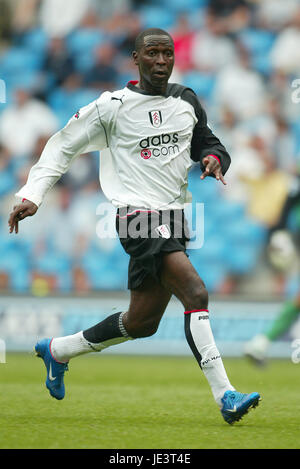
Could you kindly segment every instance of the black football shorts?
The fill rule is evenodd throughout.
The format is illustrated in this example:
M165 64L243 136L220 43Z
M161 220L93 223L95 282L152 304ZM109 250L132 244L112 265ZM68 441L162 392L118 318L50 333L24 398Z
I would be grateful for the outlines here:
M142 283L145 277L149 275L160 281L160 272L162 264L162 257L164 253L179 251L186 252L186 242L189 240L187 223L184 214L184 210L152 210L145 208L138 208L129 206L117 209L116 222L116 227L120 241L125 251L130 257L128 272L128 288L131 290L137 289Z

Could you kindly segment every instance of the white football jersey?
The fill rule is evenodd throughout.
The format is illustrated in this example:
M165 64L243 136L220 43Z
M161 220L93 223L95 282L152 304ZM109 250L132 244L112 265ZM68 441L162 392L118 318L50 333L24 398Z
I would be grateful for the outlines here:
M206 114L193 91L178 84L168 84L166 95L151 95L137 87L135 82L129 82L124 89L113 92L105 92L95 101L79 110L70 120L64 128L49 139L37 164L31 168L27 183L16 195L29 200L40 206L47 192L68 169L73 159L81 154L93 151L100 151L100 183L105 196L117 207L130 206L160 209L181 209L187 201L188 172L194 161L199 161L202 168L202 158L210 154L215 155L221 164L224 175L230 165L230 158L224 147L207 126Z

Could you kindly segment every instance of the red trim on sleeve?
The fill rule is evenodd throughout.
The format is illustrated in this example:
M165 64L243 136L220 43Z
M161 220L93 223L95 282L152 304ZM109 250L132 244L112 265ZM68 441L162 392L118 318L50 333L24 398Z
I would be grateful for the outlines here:
M211 154L206 156L211 156L217 160L221 167L221 162L219 157L215 155Z
M197 310L185 311L184 314L188 314L196 312L209 312L209 310L207 309L195 309Z
M133 85L135 85L139 83L139 81L137 80L131 80L127 83L129 84L129 83Z

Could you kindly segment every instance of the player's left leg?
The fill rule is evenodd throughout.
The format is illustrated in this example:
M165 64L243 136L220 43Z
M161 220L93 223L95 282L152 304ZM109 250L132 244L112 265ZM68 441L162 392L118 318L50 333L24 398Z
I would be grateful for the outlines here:
M44 361L47 371L46 385L51 395L57 399L63 399L65 392L63 377L70 359L86 353L101 351L108 347L133 339L150 336L155 333L157 329L162 316L171 297L171 293L169 292L152 277L148 276L144 280L139 288L131 291L131 298L129 308L127 312L114 313L90 328L72 335L50 339L44 339L38 342L35 347L36 352Z
M231 384L226 373L222 360L214 339L209 320L208 299L208 294L203 282L189 260L183 252L174 252L164 255L161 277L162 284L176 296L182 303L185 309L185 332L188 343L211 388L215 400L219 406L225 420L229 423L233 423L241 418L251 407L255 407L258 403L260 397L258 393L245 394L237 392Z
M139 287L130 291L130 302L128 310L110 315L100 322L90 328L69 336L54 338L51 343L51 352L54 358L59 362L67 362L72 358L86 353L105 350L108 347L134 339L149 336L155 333L167 305L172 295L152 277L147 276Z

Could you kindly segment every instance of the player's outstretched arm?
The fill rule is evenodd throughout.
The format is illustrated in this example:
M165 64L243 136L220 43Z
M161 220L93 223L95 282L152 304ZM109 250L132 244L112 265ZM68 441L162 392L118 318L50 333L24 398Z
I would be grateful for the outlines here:
M32 202L28 200L24 200L22 203L17 205L13 207L13 211L11 213L9 217L8 226L9 224L9 232L11 233L15 231L16 235L18 232L18 226L19 222L29 216L33 216L37 211L38 210L38 206Z
M14 232L18 233L18 225L20 221L29 216L33 216L36 212L43 201L47 193L68 169L75 158L81 154L104 149L107 145L106 133L103 124L104 123L100 120L96 100L80 110L69 121L66 126L51 137L46 144L39 160L30 170L26 184L15 194L19 198L24 201L21 204L15 205L11 213L8 221L10 233Z

